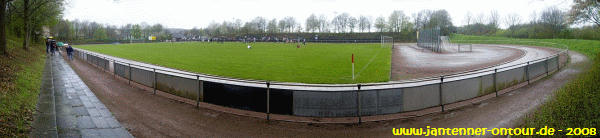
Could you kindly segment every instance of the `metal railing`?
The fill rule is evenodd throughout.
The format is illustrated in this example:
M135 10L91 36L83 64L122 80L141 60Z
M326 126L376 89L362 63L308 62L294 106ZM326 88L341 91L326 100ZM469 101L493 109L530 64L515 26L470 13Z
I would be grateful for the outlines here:
M134 82L154 89L154 93L158 90L196 101L197 105L202 102L240 109L266 113L266 118L270 120L270 114L277 114L316 117L357 117L360 123L362 116L368 116L401 113L439 106L443 112L445 105L462 101L494 93L498 96L498 91L525 82L529 83L533 78L547 76L565 66L568 61L568 47L563 45L564 49L551 56L541 58L521 63L517 63L501 67L495 66L432 77L407 80L376 83L354 84L311 84L253 80L244 80L204 74L193 73L124 59L75 48L75 56L117 76L127 79L129 83Z

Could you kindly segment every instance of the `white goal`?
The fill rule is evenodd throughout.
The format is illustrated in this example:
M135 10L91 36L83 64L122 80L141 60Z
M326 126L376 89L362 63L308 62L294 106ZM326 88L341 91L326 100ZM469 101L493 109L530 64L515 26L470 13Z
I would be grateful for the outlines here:
M381 36L381 47L383 48L387 48L392 47L393 49L393 37L387 36Z

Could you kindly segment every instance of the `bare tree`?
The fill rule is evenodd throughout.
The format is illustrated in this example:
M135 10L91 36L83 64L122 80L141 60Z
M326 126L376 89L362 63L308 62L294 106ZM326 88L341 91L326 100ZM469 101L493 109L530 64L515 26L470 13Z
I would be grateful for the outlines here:
M465 14L464 23L465 21L467 26L470 25L473 19L473 17L471 16L473 16L471 12L467 12L466 16Z
M316 32L314 31L318 30L319 26L319 21L316 15L315 14L311 14L306 20L306 28L305 28L307 32Z
M431 16L432 16L434 11L428 10L422 10L416 14L413 14L414 23L415 25L415 29L418 30L426 28L429 23L430 25Z
M319 25L319 32L328 32L329 30L329 23L327 17L324 15L320 15L318 19Z
M279 31L276 30L278 29L277 26L277 19L273 19L270 21L269 22L267 26L267 32L271 33L275 33Z
M481 14L478 14L474 21L475 24L484 24L485 21L486 23L485 15L483 13L479 13Z
M285 19L282 19L278 21L278 25L277 25L279 29L278 33L279 32L286 32L286 29L288 25Z
M255 17L252 21L253 25L255 25L255 29L256 28L258 32L262 33L266 31L267 25L267 23L266 18L262 17Z
M565 12L562 11L555 7L550 7L542 12L540 19L541 23L547 28L545 29L550 29L553 38L556 38L559 33L565 28L567 27L567 23L566 16Z
M406 31L412 30L414 28L414 24L409 20L411 20L409 16L404 16L401 23L401 32Z
M489 22L487 23L495 28L498 28L500 19L500 15L499 14L496 10L492 10L490 13L489 20L488 20Z
M505 18L505 22L507 26L507 27L511 32L511 37L514 37L515 25L520 24L521 20L520 16L519 15L515 13L510 13L512 14L508 14Z
M402 26L403 19L405 19L405 16L403 11L395 10L397 11L393 11L391 15L389 16L388 21L389 22L388 24L390 28L389 30L392 32L400 32Z
M537 37L537 33L538 29L537 29L539 25L538 24L539 20L538 22L539 19L537 14L534 10L530 16L531 16L531 19L530 24L533 26L532 29L533 27L532 31L533 37Z
M334 17L331 22L334 27L334 30L339 33L341 33L346 32L349 24L350 15L347 13L343 13Z
M234 22L230 23L231 22L224 22L223 25L225 28L225 30L229 33L235 33L240 32L242 26L242 22L241 19L235 19Z
M358 25L359 29L361 32L366 32L364 31L370 32L371 21L370 20L368 17L361 15L358 20L359 20L358 23L359 21Z
M295 18L291 16L287 16L289 17L285 17L284 20L286 22L286 26L287 32L293 32L296 27L298 24Z
M509 28L518 24L520 24L521 20L521 18L518 14L514 13L512 13L507 15L506 15L505 19L505 23L507 26L507 28Z
M375 27L378 31L379 32L384 32L386 27L386 22L384 17L380 16L381 17L377 17L375 21Z
M357 27L358 21L355 17L349 17L348 22L348 26L350 30L351 33L353 33L355 28Z

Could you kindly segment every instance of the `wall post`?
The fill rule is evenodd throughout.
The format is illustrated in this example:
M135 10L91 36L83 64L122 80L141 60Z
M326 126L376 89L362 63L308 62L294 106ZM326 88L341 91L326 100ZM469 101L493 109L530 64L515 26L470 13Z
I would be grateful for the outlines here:
M357 106L357 112L358 120L358 124L361 124L362 120L361 113L361 109L360 94L361 84L357 84L357 88L358 88L356 92Z
M549 66L548 62L549 58L547 56L544 62L545 64L546 77L547 76L549 76L549 67L547 66Z
M266 83L267 87L266 98L267 101L265 102L267 103L266 106L267 120L270 120L270 82L267 81Z
M198 92L196 100L196 105L199 109L199 104L202 99L201 98L202 94L203 96L203 80L202 82L199 78L199 75L196 75L196 79L198 84Z
M439 89L439 100L442 110L443 113L445 111L444 107L442 91L443 91L442 88L444 77L445 76L441 76L440 78Z
M497 98L498 96L497 81L497 68L494 69L493 80L493 85L496 96Z
M129 74L129 79L128 77L129 82L128 80L129 85L131 85L131 79L132 81L131 75L132 77L131 72L132 68L131 67L131 63L127 64L129 65L129 70L128 68Z
M113 72L113 77L116 78L116 64L117 66L116 60L113 60L113 70L112 74Z
M560 71L560 54L561 53L557 54L556 59L557 68L557 72Z
M527 82L528 86L530 84L529 71L529 63L530 63L528 60L526 67L525 65L525 70Z
M153 93L156 94L157 86L157 79L156 70L157 69L153 68Z

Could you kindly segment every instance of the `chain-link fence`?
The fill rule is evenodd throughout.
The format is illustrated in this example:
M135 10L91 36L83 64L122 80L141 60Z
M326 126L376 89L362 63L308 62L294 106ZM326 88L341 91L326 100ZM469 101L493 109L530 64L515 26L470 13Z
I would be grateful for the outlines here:
M438 27L435 28L422 30L417 31L417 44L419 47L431 50L435 52L442 52L441 41L441 35L440 28Z
M270 114L275 114L310 117L357 117L360 123L362 116L386 115L419 110L434 107L440 107L443 112L445 105L495 93L497 97L500 90L526 83L547 76L565 67L568 61L568 48L562 50L551 56L530 61L496 68L492 67L445 75L411 80L361 84L310 84L260 81L256 80L241 80L187 72L109 56L75 48L75 57L131 82L137 83L147 87L181 97L193 100L198 103L202 102L244 110L266 113L266 118L270 119Z

